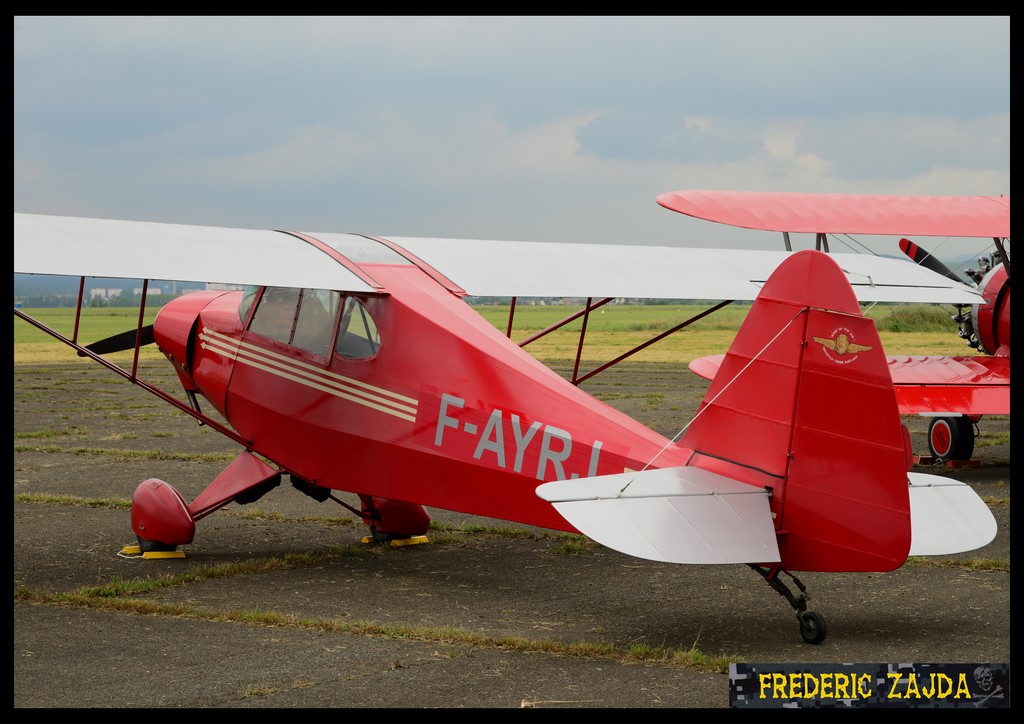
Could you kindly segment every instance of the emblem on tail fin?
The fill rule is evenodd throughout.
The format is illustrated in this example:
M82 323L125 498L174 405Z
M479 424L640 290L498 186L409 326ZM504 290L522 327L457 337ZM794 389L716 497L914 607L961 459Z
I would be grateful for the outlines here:
M853 333L848 329L844 327L835 330L830 338L820 337L815 336L811 338L817 343L821 344L826 351L826 355L831 359L833 359L829 352L834 352L838 356L843 356L849 354L855 355L860 352L869 351L873 349L874 345L868 345L858 344L853 341ZM853 361L852 360L844 360L841 362ZM833 360L839 362L841 360Z

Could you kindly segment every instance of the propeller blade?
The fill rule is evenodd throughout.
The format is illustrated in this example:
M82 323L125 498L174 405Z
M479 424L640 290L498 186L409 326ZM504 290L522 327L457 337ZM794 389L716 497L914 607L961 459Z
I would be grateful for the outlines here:
M140 330L132 329L125 332L100 340L85 346L85 348L99 355L134 349ZM153 324L141 328L140 347L154 343ZM79 352L77 356L86 356L83 352Z
M964 279L952 271L936 257L929 252L907 239L901 238L899 242L900 249L912 260L916 263L928 269L960 283L966 283Z

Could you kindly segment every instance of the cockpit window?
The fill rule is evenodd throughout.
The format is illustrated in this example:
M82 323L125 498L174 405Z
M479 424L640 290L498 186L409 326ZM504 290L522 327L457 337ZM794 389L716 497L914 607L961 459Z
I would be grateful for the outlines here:
M250 331L254 332L283 343L289 343L297 312L300 289L293 288L267 287L261 298L250 326Z
M244 323L248 316L250 310L256 298L259 287L253 285L245 286L242 300L239 307L239 311L240 321Z
M317 233L317 238L352 261L358 264L378 263L383 264L408 265L412 263L406 258L381 242L372 238L353 234L337 233Z
M329 349L335 320L341 296L338 292L319 289L303 289L301 296L292 342L293 345L321 356L326 356Z
M356 297L346 296L335 348L338 355L350 359L363 359L375 356L380 345L379 331L365 306Z
M329 349L337 311L340 305L340 292L317 289L308 289L269 287L265 291L258 305L249 328L253 332L283 343L292 345L321 356L326 356Z

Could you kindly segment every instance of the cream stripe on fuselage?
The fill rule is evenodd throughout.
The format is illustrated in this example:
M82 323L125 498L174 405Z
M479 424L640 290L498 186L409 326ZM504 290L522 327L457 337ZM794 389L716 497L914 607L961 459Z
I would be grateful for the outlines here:
M418 403L416 399L337 374L314 366L210 330L205 330L200 335L200 340L205 348L235 361L264 371L279 377L400 418L414 423Z

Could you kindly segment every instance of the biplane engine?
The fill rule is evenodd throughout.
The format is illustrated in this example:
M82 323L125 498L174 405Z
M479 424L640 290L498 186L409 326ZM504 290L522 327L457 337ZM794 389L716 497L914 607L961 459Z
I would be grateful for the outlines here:
M966 270L965 274L981 293L985 300L984 304L976 304L968 309L961 308L952 318L959 326L959 336L967 341L968 346L990 355L1009 355L1010 345L1010 284L1008 264L998 260L1005 255L999 243L1000 254L978 257L978 268ZM965 281L929 252L918 245L904 238L899 243L901 250L914 262L961 283Z
M1004 265L1000 264L979 272L978 287L987 302L982 305L976 305L971 308L970 317L961 321L961 336L967 339L969 345L991 355L1009 354L1010 344L1010 281Z

